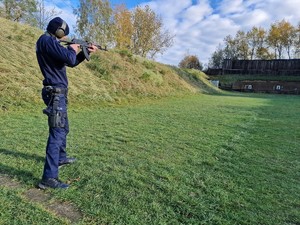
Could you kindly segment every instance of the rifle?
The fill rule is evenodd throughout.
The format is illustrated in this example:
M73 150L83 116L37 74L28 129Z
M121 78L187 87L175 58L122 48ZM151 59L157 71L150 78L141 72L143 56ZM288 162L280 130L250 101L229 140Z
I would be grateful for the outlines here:
M82 49L82 50L87 61L91 60L90 59L90 57L89 53L88 48L92 45L96 46L99 50L108 51L106 45L104 48L100 45L93 43L78 39L73 39L70 41L60 40L60 42L62 42L66 44L67 45L75 44L79 44L81 49Z

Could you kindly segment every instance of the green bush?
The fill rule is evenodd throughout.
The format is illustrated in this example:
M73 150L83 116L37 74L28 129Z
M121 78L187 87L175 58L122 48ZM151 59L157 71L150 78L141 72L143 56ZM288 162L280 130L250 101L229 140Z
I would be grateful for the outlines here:
M150 70L146 70L142 75L140 78L143 80L151 82L154 85L159 86L163 84L163 79L161 75Z
M100 56L96 55L94 55L93 54L92 59L89 63L86 64L88 68L94 71L101 76L98 77L108 77L110 73L109 72L108 70L101 65L101 61Z
M142 66L143 65L148 69L150 70L155 69L155 64L149 61L146 60L142 62Z
M166 73L166 71L162 69L158 71L160 72L159 73L163 75L167 74Z
M128 57L130 58L134 55L129 51L131 50L124 49L123 50L119 50L118 53L123 57Z

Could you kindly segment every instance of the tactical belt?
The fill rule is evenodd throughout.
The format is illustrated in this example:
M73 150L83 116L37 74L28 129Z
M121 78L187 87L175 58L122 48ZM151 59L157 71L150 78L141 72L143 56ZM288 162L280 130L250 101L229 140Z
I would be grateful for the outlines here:
M54 94L62 94L67 95L68 91L68 88L64 88L49 86L44 86L44 87L46 91L51 93Z

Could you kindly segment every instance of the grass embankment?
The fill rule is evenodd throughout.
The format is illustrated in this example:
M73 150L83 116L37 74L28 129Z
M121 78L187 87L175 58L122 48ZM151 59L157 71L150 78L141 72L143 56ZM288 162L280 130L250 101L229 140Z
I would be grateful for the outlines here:
M80 105L97 105L101 103L119 103L146 98L157 98L167 96L176 96L189 94L198 92L215 93L219 91L207 82L206 75L198 71L181 70L133 55L126 51L119 51L111 49L107 52L99 51L94 54L90 62L84 62L75 68L68 68L68 74L70 86L70 103ZM39 70L35 54L35 44L38 38L43 32L34 28L0 18L1 27L0 34L0 107L4 110L11 110L17 108L30 108L34 104L41 103L40 95L40 91L42 87L42 76Z
M77 224L232 224L300 224L300 172L300 130L298 122L300 111L299 96L248 95L230 96L197 95L193 97L169 98L145 104L84 109L70 108L71 132L69 138L69 154L78 158L78 162L74 165L62 168L60 172L60 178L71 183L71 188L66 191L51 190L52 202L59 200L74 203L81 211L84 217ZM0 160L0 171L19 181L22 187L12 190L0 186L0 224L67 224L65 220L45 210L42 205L30 202L23 196L23 192L33 187L39 182L43 167L44 149L47 136L46 118L38 113L2 112L0 119Z

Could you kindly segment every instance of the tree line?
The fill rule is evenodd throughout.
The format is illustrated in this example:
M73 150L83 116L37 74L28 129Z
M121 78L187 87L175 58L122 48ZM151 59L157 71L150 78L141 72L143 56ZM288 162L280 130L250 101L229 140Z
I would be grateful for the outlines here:
M112 7L109 0L79 0L79 7L72 9L77 18L76 22L75 35L87 41L96 42L102 45L113 47L121 50L125 50L131 53L145 57L154 58L158 53L163 54L164 51L172 45L174 36L165 28L161 17L154 12L149 6L136 6L133 10L129 10L124 4L117 5ZM44 0L0 0L0 16L10 20L26 23L44 30L50 19L62 13L57 11L54 8L49 10L45 8Z
M290 59L300 57L300 22L296 27L284 19L282 20L271 24L269 29L254 26L250 31L246 32L240 30L233 36L229 35L224 38L223 45L219 44L219 45L212 55L209 61L209 68L213 68L217 69L222 67L224 59L241 60L251 60L258 59L262 60L281 59L287 58Z

